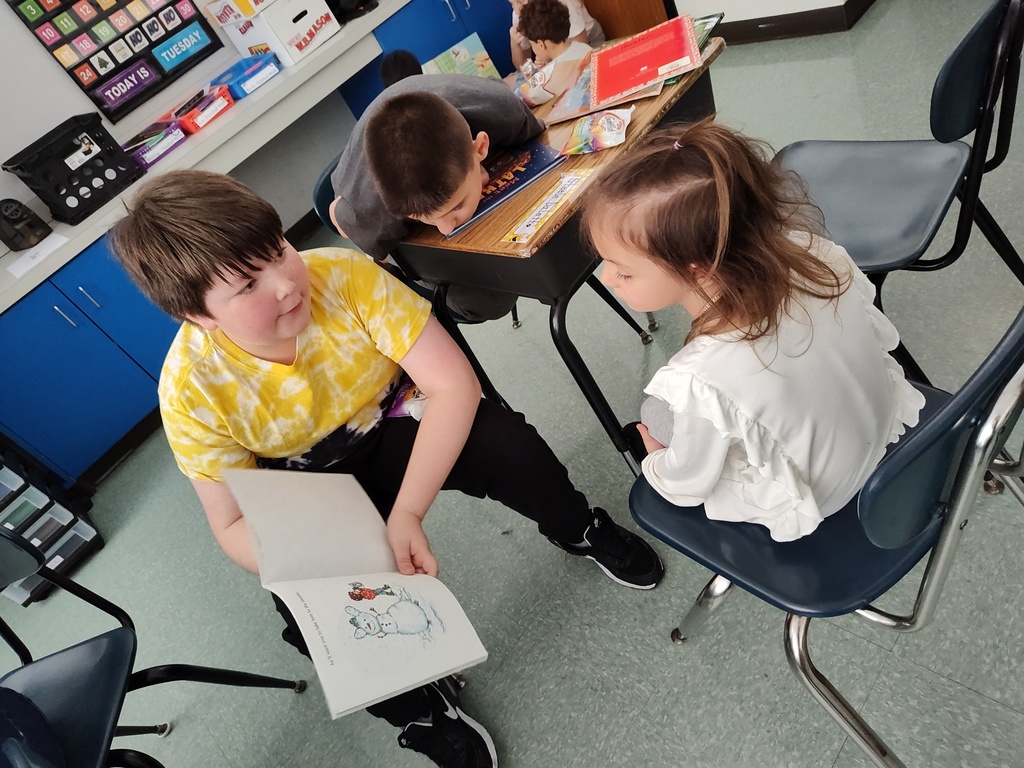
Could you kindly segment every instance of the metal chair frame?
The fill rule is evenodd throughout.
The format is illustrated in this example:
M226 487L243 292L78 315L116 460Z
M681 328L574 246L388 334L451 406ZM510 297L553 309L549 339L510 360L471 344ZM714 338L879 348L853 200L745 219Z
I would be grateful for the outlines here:
M931 622L972 509L988 470L1000 478L1024 506L1024 482L1021 463L1004 446L1024 407L1024 309L1003 338L972 378L953 396L920 384L929 402L921 422L892 447L855 500L834 517L855 515L875 550L906 550L907 554L870 597L844 593L836 599L848 602L817 606L806 604L810 598L781 583L828 568L814 560L805 564L788 544L773 543L758 527L738 528L749 524L709 522L701 507L678 510L655 493L642 478L635 482L630 502L632 515L643 528L715 572L671 637L679 645L693 638L737 584L786 612L783 643L790 668L809 692L876 765L891 768L905 765L813 663L806 644L811 619L850 613L879 626L901 633L918 632ZM903 616L880 609L870 603L903 578L926 553L928 558L911 612ZM757 564L751 565L751 552L776 549L781 561L794 570L777 578L759 576ZM712 547L697 539L719 537ZM816 532L803 541L811 548ZM742 549L752 541L755 549Z
M16 557L17 561L0 564L4 585L34 573L58 587L111 616L131 635L132 658L137 641L135 626L129 615L117 605L46 566L43 553L18 534L0 527L0 536L21 550ZM125 695L129 692L153 685L175 681L186 681L243 687L283 688L302 694L308 684L303 680L290 680L231 670L192 665L170 664L132 671L124 682L118 714ZM0 678L0 686L33 664L45 664L48 657L35 660L27 646L4 620L0 618L0 637L12 648L22 664ZM99 765L128 768L163 768L162 764L147 754L131 749L112 749L108 741L105 762ZM170 722L151 726L115 726L112 737L145 734L167 735L171 729ZM83 641L82 645L104 638L104 634ZM85 756L75 755L80 761Z

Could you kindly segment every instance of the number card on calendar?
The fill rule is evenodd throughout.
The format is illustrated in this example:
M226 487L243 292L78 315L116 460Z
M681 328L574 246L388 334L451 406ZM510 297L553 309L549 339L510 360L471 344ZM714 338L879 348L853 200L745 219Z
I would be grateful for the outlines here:
M10 11L20 18L37 40L108 118L116 122L222 46L221 42L201 14L195 0L7 0Z

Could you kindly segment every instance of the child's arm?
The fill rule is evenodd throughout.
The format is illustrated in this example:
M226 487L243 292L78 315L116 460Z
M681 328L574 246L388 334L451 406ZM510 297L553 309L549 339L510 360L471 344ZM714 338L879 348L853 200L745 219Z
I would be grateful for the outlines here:
M421 572L436 576L439 568L422 529L422 521L462 450L472 426L481 395L480 385L466 357L432 315L418 337L400 363L428 400L408 462L404 478L388 520L388 537L401 572L405 574Z
M673 431L669 446L651 451L642 463L643 474L654 488L672 503L681 506L691 506L702 504L717 484L721 476L732 440L720 432L709 419L676 414L673 421ZM648 435L644 442L651 448L647 441L651 439Z
M225 484L210 480L191 480L198 495L215 538L225 553L236 563L252 573L258 573L258 566L246 522L232 494Z

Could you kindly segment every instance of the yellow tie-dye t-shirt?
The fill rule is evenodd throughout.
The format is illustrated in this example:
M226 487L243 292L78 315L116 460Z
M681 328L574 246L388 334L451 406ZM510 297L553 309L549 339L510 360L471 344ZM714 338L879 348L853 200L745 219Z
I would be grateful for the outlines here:
M162 370L159 387L160 408L167 437L180 469L191 479L220 480L225 469L255 467L258 459L292 459L287 465L299 468L313 460L319 447L341 455L380 422L402 375L399 363L412 346L428 321L430 304L369 259L351 250L327 248L302 253L310 278L311 323L297 338L297 357L291 366L258 359L237 347L219 331L210 332L185 322L172 343Z

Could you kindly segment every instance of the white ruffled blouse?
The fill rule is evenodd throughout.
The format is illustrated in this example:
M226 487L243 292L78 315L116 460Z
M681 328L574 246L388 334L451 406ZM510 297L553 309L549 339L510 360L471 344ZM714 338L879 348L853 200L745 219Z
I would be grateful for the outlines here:
M925 398L906 381L901 368L889 354L900 341L895 327L873 304L875 289L842 247L815 237L810 249L841 275L852 271L853 283L835 303L800 295L781 319L776 333L753 342L738 340L738 332L697 337L656 373L645 391L667 402L673 413L673 433L669 446L648 455L641 466L648 481L668 500L683 507L703 504L708 517L716 520L753 522L769 527L773 539L787 542L812 533L824 518L838 511L853 498L882 458L887 445L902 436L906 425L915 426Z

